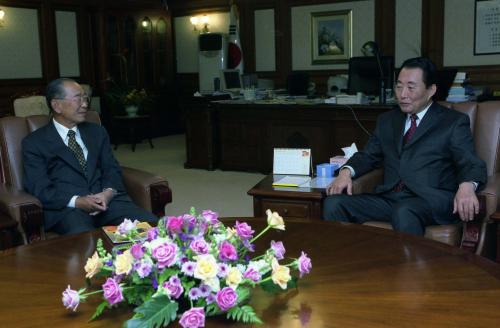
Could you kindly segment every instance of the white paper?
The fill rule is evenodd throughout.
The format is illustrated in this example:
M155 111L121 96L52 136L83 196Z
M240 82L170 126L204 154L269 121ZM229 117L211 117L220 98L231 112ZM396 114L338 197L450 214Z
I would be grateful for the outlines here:
M310 175L311 157L311 149L286 148L274 148L273 169L273 174L287 174L306 175Z
M308 183L312 179L308 176L286 176L282 178L272 183L274 184L272 185L294 187L298 187Z
M342 148L342 151L344 152L344 156L347 160L348 159L354 155L358 151L357 147L355 143L352 143L351 146Z

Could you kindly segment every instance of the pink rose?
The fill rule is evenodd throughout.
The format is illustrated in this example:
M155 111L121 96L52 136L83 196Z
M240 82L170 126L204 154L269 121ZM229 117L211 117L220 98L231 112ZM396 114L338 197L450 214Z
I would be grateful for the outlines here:
M301 255L298 260L298 269L300 273L300 274L301 279L303 275L309 273L312 267L311 261L307 254L302 251L301 254Z
M123 297L121 289L118 283L113 279L112 278L108 278L105 283L102 286L104 297L110 304L111 305L113 305L122 301Z
M227 241L223 241L219 247L219 257L222 261L237 260L237 253L236 249L231 243Z
M177 262L177 256L178 248L176 244L168 242L163 242L152 249L152 257L158 260L158 268L169 267L173 265ZM154 241L158 241L158 239Z
M144 254L144 249L142 248L142 244L136 243L130 249L131 255L137 260L142 258Z
M190 249L194 251L197 254L207 254L209 251L209 246L207 242L202 238L197 238L190 243Z
M180 297L184 290L181 283L180 282L179 278L175 275L175 276L170 277L169 281L165 282L163 286L167 291L167 294L170 298L177 299Z
M281 241L275 242L273 239L271 242L271 248L274 252L274 256L279 260L280 260L284 259L285 249L283 244Z
M68 285L67 289L62 293L62 301L64 306L68 309L75 311L79 304L80 300L80 296L78 292L69 288L71 287Z
M241 239L247 239L245 240L252 238L254 232L251 227L250 225L249 225L245 222L241 223L237 221L236 220L235 228L238 235Z
M202 307L194 307L189 310L185 312L184 312L179 321L179 324L184 328L193 328L204 327L205 325L205 317L204 308Z
M217 225L219 224L218 217L218 213L214 212L210 210L204 210L203 212L202 210L202 215L205 219L207 221L213 225Z
M183 218L181 217L169 216L167 219L166 227L169 232L173 233L177 233L181 232L184 222Z
M253 268L248 268L243 275L243 278L249 279L253 281L254 282L258 282L261 278L261 274Z
M238 298L237 294L232 288L228 287L224 287L224 288L218 291L216 295L216 301L219 307L222 311L226 311L230 309L236 305L237 299Z

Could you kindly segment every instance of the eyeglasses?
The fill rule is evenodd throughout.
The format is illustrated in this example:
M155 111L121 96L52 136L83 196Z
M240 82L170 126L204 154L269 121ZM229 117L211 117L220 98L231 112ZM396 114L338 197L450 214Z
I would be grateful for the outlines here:
M71 98L55 98L55 99L72 101L73 102L79 106L84 102L88 105L90 105L90 103L91 99L89 95L85 94L81 95L76 95Z

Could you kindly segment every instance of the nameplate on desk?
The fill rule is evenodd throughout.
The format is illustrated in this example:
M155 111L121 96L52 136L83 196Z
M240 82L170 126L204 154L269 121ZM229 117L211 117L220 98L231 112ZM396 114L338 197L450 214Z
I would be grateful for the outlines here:
M305 148L274 148L273 165L273 174L309 175L310 174L311 158L311 149Z

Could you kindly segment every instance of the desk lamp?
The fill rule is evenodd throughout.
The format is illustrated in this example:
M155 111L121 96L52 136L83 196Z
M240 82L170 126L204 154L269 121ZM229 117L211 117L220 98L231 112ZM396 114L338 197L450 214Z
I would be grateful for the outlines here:
M364 56L372 56L376 57L376 59L379 71L379 104L385 104L386 102L385 92L384 77L383 71L381 63L381 52L377 43L373 41L368 41L362 46L361 50Z

